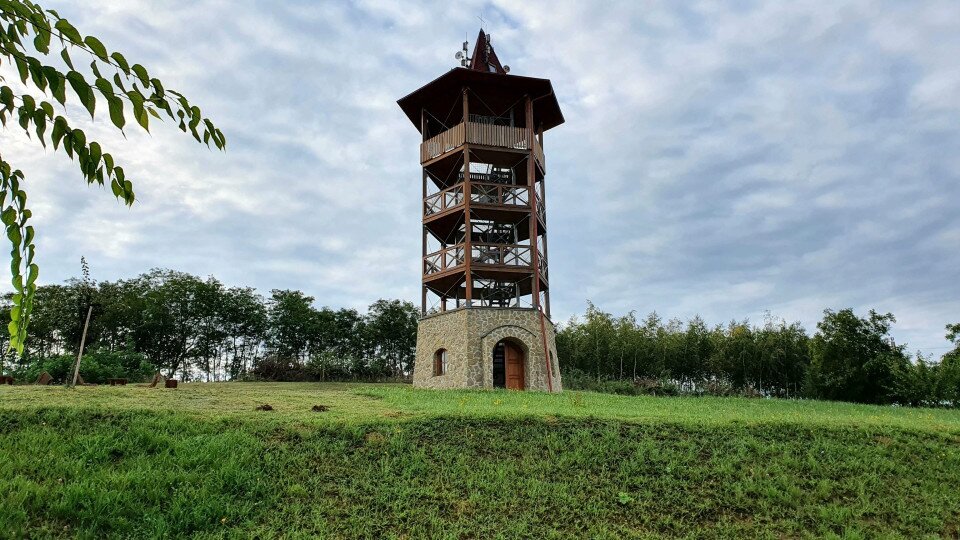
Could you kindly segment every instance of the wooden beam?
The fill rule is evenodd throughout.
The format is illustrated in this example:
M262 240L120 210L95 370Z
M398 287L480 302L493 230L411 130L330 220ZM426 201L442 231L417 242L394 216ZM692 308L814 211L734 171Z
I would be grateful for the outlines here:
M463 152L464 154L463 158L464 176L463 180L464 214L465 231L464 246L465 271L466 285L465 298L466 306L471 306L473 297L473 283L471 270L472 250L472 231L470 206L471 198L470 167L470 144L464 144ZM468 89L464 87L462 93L462 102L464 125L469 117L469 106Z

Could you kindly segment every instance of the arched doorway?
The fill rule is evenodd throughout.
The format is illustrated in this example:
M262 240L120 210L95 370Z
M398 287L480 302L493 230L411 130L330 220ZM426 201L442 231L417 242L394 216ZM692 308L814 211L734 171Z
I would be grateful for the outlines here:
M523 349L516 343L509 340L502 340L495 345L493 352L493 384L495 388L504 388L516 390L525 390L525 359Z

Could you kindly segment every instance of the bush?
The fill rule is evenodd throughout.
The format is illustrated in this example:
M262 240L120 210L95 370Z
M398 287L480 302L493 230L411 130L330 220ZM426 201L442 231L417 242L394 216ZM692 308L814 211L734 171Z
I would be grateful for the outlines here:
M81 362L80 375L86 383L105 384L109 378L126 378L133 381L143 381L149 379L156 370L143 354L128 350L114 351L99 348L84 355ZM29 364L14 375L18 378L30 382L36 380L42 372L46 371L50 374L55 384L65 383L72 378L76 357L72 355L59 355L38 360Z
M281 381L300 382L312 379L306 368L301 366L289 358L283 358L275 355L271 355L259 360L254 367L252 371L255 380Z

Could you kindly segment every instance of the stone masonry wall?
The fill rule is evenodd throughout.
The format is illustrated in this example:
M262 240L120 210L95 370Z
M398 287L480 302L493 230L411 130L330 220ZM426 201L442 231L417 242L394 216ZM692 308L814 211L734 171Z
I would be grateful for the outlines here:
M556 350L554 325L545 318L543 327L546 332L549 361L544 357L539 314L536 310L517 308L465 308L427 316L421 320L418 327L417 347L413 383L417 388L493 388L493 349L501 339L511 339L524 350L526 390L549 391L548 376L554 393L562 390ZM440 349L447 349L448 369L446 375L434 376L433 355Z

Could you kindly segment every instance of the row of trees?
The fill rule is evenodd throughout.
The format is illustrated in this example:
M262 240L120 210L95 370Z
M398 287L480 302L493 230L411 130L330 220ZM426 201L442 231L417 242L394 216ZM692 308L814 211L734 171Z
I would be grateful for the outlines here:
M94 283L87 278L37 288L30 336L22 357L8 359L14 371L25 378L47 369L55 378L79 348L87 306L94 307L86 342L87 347L82 374L98 371L98 359L110 360L114 366L128 366L111 376L140 376L147 365L150 369L187 380L215 381L251 377L303 380L361 379L372 380L404 376L412 370L418 312L411 303L394 300L378 300L364 314L352 309L316 308L313 298L295 290L273 290L266 299L249 287L227 287L213 277L205 279L172 270L154 270L132 279Z
M274 290L265 298L251 288L225 286L217 280L169 270L154 270L131 279L96 283L87 277L37 288L30 338L21 356L7 356L7 370L26 380L46 370L58 380L67 377L79 347L87 308L94 306L81 373L91 383L110 377L146 378L158 371L181 379L213 381L252 378L283 380L378 380L409 377L413 369L418 311L409 301L378 300L364 314L352 309L317 308L313 298L295 290ZM742 320L711 327L698 317L685 322L676 319L664 320L654 312L640 320L632 313L617 318L589 304L585 314L564 324L556 339L566 387L633 393L742 393L864 402L937 405L960 404L960 324L947 326L947 337L956 347L937 360L918 354L913 358L889 336L894 315L872 312L862 318L849 309L825 312L812 337L801 325L768 317L758 326ZM10 310L10 300L0 310Z
M662 391L701 393L718 389L787 397L804 397L872 403L924 404L929 405L960 404L960 324L947 326L947 337L956 347L938 360L918 354L912 360L903 345L897 345L889 334L895 316L872 311L865 317L858 317L850 308L838 311L826 310L812 338L799 323L788 324L768 316L759 327L742 320L710 328L699 316L685 322L675 319L664 321L656 312L639 321L633 313L617 318L589 304L586 314L570 320L557 335L558 352L565 368L567 387L578 386L629 392Z

